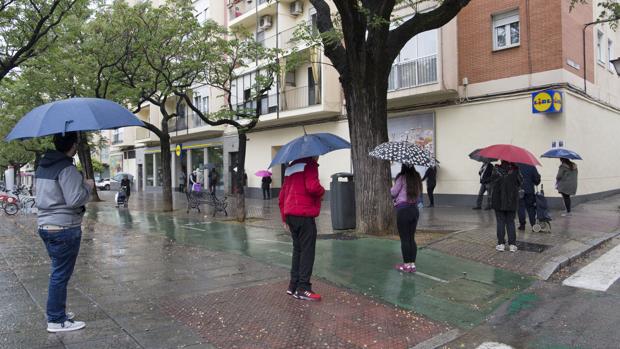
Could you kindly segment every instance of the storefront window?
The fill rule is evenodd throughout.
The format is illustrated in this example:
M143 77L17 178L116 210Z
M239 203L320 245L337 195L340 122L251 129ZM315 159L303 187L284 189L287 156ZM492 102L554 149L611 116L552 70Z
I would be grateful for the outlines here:
M146 179L146 186L154 186L153 167L153 155L155 154L145 154L145 164L144 171L145 171L144 175Z
M223 148L224 147L220 146L207 147L208 160L209 164L214 166L214 167L219 174L219 180L217 186L218 191L223 189L224 170L223 172Z
M161 157L161 153L157 153L153 155L156 157L157 175L157 186L162 186L163 178L162 179L163 174Z
M191 149L191 162L192 170L200 169L200 170L204 169L205 160L204 159L204 148L194 148L196 149Z

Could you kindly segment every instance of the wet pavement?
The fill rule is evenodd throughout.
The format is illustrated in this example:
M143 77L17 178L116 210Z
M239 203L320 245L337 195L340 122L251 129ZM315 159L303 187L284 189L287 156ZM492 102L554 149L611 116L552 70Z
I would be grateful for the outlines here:
M49 263L42 243L36 234L34 216L0 217L0 295L9 301L0 305L0 348L292 348L297 347L392 348L433 347L434 339L445 337L444 342L481 324L504 303L518 296L533 283L537 270L552 262L557 265L562 261L553 259L583 250L596 239L604 240L613 235L618 226L618 197L577 209L575 213L593 222L594 229L576 219L559 220L552 234L521 233L518 240L549 246L543 252L521 251L515 254L495 252L490 213L447 207L422 210L421 230L446 231L430 240L419 250L416 274L402 274L392 269L400 259L400 243L394 239L362 237L350 239L331 230L327 214L318 220L322 236L318 241L314 275L314 289L326 298L317 304L294 300L284 294L293 244L274 217L277 212L275 201L249 201L249 223L239 224L222 217L185 211L183 198L175 195L175 213L159 213L157 194L132 195L130 209L116 209L110 201L89 205L80 255L69 291L68 305L89 327L76 333L46 334L44 313Z

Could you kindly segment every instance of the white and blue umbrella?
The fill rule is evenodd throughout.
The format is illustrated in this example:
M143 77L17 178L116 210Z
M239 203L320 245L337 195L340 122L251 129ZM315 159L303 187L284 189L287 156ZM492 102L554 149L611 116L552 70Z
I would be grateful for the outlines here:
M574 160L582 160L581 156L575 152L564 148L553 148L541 155L541 157L552 158L564 158Z
M268 168L271 168L278 164L285 164L298 159L323 155L332 151L343 149L348 149L352 146L349 142L342 138L329 133L317 133L313 134L306 134L289 142L280 149L274 157Z
M95 98L71 98L64 100L56 101L35 108L22 117L5 139L9 141L19 139L25 139L77 131L93 131L132 126L138 126L145 127L144 123L140 120L130 111L116 103L108 100Z

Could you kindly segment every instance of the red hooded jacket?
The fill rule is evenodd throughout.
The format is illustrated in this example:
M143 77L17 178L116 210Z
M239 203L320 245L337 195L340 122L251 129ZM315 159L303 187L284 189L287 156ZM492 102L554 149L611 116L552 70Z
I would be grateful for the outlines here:
M281 213L282 221L285 222L285 217L289 215L308 217L316 217L320 214L321 200L325 190L320 183L318 175L318 163L311 158L295 160L287 169L285 175L285 179L279 195L279 204Z

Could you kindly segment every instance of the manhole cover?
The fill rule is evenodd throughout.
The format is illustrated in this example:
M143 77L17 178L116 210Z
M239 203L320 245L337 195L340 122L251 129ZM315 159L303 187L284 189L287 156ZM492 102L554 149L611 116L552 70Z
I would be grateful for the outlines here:
M541 253L552 246L549 245L527 242L521 241L517 241L516 244L519 250L531 252Z

